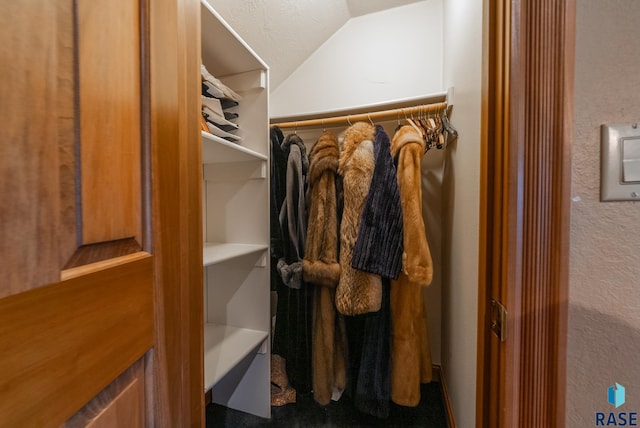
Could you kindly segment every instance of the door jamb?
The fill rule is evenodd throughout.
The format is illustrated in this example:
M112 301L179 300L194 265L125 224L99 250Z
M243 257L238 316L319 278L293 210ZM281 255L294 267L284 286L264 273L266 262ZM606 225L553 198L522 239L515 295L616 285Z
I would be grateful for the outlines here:
M575 40L575 0L558 3L550 0L535 3L513 0L485 2L484 13L480 236L476 425L488 427L523 426L536 420L546 426L563 426L565 421L567 312L570 214L571 155ZM503 344L493 337L489 325L489 306L491 298L504 302L509 310L507 341Z

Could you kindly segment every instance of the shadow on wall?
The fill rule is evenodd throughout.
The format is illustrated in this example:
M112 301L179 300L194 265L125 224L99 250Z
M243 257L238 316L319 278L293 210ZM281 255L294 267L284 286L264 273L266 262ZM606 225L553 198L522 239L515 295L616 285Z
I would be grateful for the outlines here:
M581 306L569 305L569 319L567 361L567 402L566 411L568 428L582 428L596 425L596 412L603 412L608 416L610 411L616 414L623 412L638 412L636 423L640 426L640 329L632 326L617 318ZM624 386L626 402L617 408L608 403L608 388L617 383Z
M451 254L453 246L453 218L455 207L455 175L453 158L457 147L457 140L453 140L444 151L442 179L442 205L441 209L442 223L442 280L443 284L442 291L442 365L447 366L451 361L452 356L451 345L449 342L455 333L452 329L452 325L454 321L451 317L453 312L452 305L453 294L451 288L452 272L455 267L455 260L452 260ZM442 367L445 371L450 367Z
M444 150L431 149L423 156L421 168L422 194L422 207L426 230L427 238L430 249L433 265L433 276L431 284L423 289L429 328L429 339L433 364L442 365L442 349L441 345L442 333L442 269L443 265L442 260L443 218L442 220L443 187L442 183Z

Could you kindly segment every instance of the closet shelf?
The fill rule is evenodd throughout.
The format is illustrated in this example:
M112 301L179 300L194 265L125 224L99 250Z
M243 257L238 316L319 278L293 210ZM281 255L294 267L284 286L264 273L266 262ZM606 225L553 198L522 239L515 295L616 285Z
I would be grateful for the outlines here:
M202 139L202 161L204 164L236 162L259 161L267 161L267 156L240 145L226 140L217 136L201 131Z
M253 50L215 10L206 0L201 0L201 38L202 60L212 74L224 81L225 76L238 74L239 71L264 70L269 68Z
M205 377L204 379L205 391L209 389L213 386L245 357L262 345L263 341L268 337L268 332L211 323L206 323L204 327L204 355Z
M268 245L264 244L246 244L224 243L205 243L203 251L203 265L206 266L226 261L238 257L268 250Z

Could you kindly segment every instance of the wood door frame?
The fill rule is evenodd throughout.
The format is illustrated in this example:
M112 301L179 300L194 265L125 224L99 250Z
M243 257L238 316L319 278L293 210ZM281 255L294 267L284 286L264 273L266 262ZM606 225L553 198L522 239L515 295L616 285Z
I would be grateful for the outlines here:
M151 177L152 245L155 262L155 343L152 355L148 356L149 368L146 379L153 387L153 402L147 403L148 426L165 427L190 426L204 426L203 310L202 235L202 197L200 111L200 0L147 0L149 9L149 50L145 53L150 75L148 86L151 107L148 119L150 124Z
M575 0L530 2L519 0L497 0L485 2L485 37L483 59L483 83L481 189L477 384L476 425L486 427L565 426L566 356L570 213L571 157L575 39ZM489 310L492 297L502 302L509 312L507 320L507 340L501 344L489 327Z

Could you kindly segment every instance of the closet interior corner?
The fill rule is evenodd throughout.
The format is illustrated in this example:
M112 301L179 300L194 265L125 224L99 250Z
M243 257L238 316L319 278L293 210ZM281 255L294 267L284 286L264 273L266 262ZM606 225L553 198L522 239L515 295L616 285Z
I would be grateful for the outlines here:
M203 85L203 110L208 120L201 131L203 191L203 212L204 335L204 391L211 391L212 402L266 418L270 417L270 332L271 326L268 251L269 247L268 110L268 67L206 1L201 0L201 46Z

